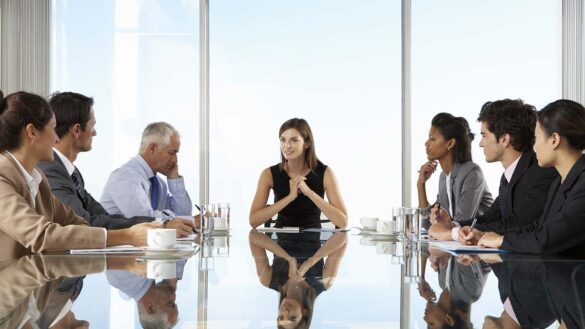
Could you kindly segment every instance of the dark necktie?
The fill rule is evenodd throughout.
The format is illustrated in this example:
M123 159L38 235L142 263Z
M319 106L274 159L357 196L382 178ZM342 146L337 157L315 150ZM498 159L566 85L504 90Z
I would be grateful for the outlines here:
M156 210L158 206L159 197L160 191L160 186L157 178L156 175L148 179L151 181L151 203L153 210Z
M508 187L508 182L504 174L502 174L502 175L499 188L499 200L500 212L502 217L505 216L506 207L506 203Z
M74 183L77 192L80 196L83 189L82 184L82 180L81 175L77 168L75 168L71 176L72 179Z

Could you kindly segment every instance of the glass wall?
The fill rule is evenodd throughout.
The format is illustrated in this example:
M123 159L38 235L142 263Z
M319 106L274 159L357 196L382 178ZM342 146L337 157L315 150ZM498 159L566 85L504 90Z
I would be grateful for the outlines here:
M294 117L306 118L312 127L318 157L335 172L349 212L350 225L357 225L361 216L391 217L391 206L401 204L400 62L400 1L304 1L247 1L233 2L211 1L210 9L210 199L231 201L236 225L247 225L249 210L261 171L280 161L278 129L283 122Z
M91 152L80 154L76 164L84 176L87 190L98 200L101 195L103 187L111 171L115 169L137 154L142 131L149 122L167 121L176 127L182 135L181 150L179 154L179 171L185 178L187 189L194 201L199 199L198 178L199 173L198 108L199 9L197 0L168 1L164 0L126 0L122 1L104 0L52 0L52 32L51 91L73 91L94 97L97 135L94 140ZM91 296L102 296L104 305L109 301L110 309L128 314L125 323L109 323L94 306L96 301L83 299L75 303L73 310L78 318L89 320L93 328L140 328L135 308L123 300L129 298L113 287L110 293L98 292L87 292ZM189 293L177 295L177 303L186 298L192 299L197 288L197 278L186 278L182 283L190 288ZM183 321L196 323L196 311L183 310L181 317ZM92 275L87 280L97 280Z
M76 164L84 174L87 188L98 199L109 173L137 154L142 131L149 122L166 121L177 127L182 136L182 143L179 155L179 171L185 178L192 200L198 200L199 149L198 136L198 96L199 70L198 63L199 45L198 26L199 16L197 0L181 1L130 0L126 1L100 0L91 1L53 0L51 87L52 91L75 91L94 97L97 135L90 153L80 155Z
M500 0L487 2L456 0L436 2L412 0L412 117L413 121L412 140L412 203L417 204L416 188L417 172L426 160L424 144L427 138L432 117L439 112L446 112L465 117L476 136L472 146L473 160L481 166L492 194L497 197L499 182L503 169L500 163L486 164L480 144L480 124L477 119L481 106L486 102L505 98L520 99L539 108L560 97L560 18L557 1L541 0L504 1ZM439 169L427 183L427 196L430 202L434 202L438 189Z

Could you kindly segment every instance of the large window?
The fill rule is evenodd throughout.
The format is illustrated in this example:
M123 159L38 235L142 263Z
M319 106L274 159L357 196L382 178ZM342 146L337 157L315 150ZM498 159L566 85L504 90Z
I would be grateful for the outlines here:
M400 3L395 1L370 1L357 3L353 1L246 1L234 2L212 1L210 5L210 133L210 199L231 201L237 225L247 225L250 206L262 170L280 161L278 129L283 122L294 117L307 118L314 134L318 157L336 173L349 213L350 225L356 225L363 216L390 217L392 205L401 205L400 136Z
M181 150L179 154L179 168L186 181L188 191L193 201L198 200L199 149L198 138L198 87L199 75L198 64L199 16L197 0L168 1L164 0L126 0L122 1L88 0L53 0L52 5L52 34L51 91L73 91L94 97L97 135L94 139L93 148L89 153L80 154L76 164L84 175L86 187L94 197L99 198L109 173L137 154L142 131L149 122L166 121L177 127L182 136ZM110 295L96 292L85 296L102 296L110 301L110 308L116 312L127 312L126 323L106 324L98 309L94 309L95 301L84 299L84 293L73 307L78 317L89 320L93 327L102 328L139 327L134 303L127 303L117 289L113 288ZM196 322L196 313L191 310L182 310L181 317L186 322ZM196 289L196 278L185 278L182 283ZM180 306L182 298L192 298L196 291L177 296L177 302ZM97 280L92 275L85 280Z
M426 160L424 145L432 117L439 112L446 112L465 117L476 136L472 148L474 161L482 167L490 190L495 198L503 168L500 163L487 164L479 144L480 124L477 119L481 106L486 102L505 98L520 99L539 108L560 97L559 27L558 3L554 1L540 0L507 1L503 0L485 2L457 0L434 2L414 0L412 8L412 115L413 121L412 142L412 204L417 204L415 184L419 168ZM438 171L427 184L427 196L432 203L437 196Z

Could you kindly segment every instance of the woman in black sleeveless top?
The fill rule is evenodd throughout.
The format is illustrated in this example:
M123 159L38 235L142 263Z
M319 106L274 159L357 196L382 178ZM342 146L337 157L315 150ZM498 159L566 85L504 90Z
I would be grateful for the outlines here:
M319 161L316 155L313 136L308 123L303 119L294 118L285 122L280 128L279 133L281 153L281 163L265 169L261 174L250 212L250 223L252 227L256 227L264 223L277 214L276 227L289 226L308 228L321 227L320 220L321 211L338 227L347 227L347 213L333 170ZM268 198L271 188L274 192L274 204L267 206ZM327 195L327 201L323 198Z

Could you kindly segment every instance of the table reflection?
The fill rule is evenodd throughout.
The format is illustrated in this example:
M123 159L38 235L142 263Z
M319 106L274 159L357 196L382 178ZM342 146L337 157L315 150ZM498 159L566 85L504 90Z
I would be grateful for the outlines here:
M249 235L250 249L254 259L259 280L261 284L279 293L277 323L279 328L309 328L311 323L315 301L320 294L331 287L336 276L347 245L347 233L338 233L331 235L325 242L321 241L321 233L285 234L277 234L276 242L265 234L252 230ZM273 253L273 260L271 265L267 252Z

